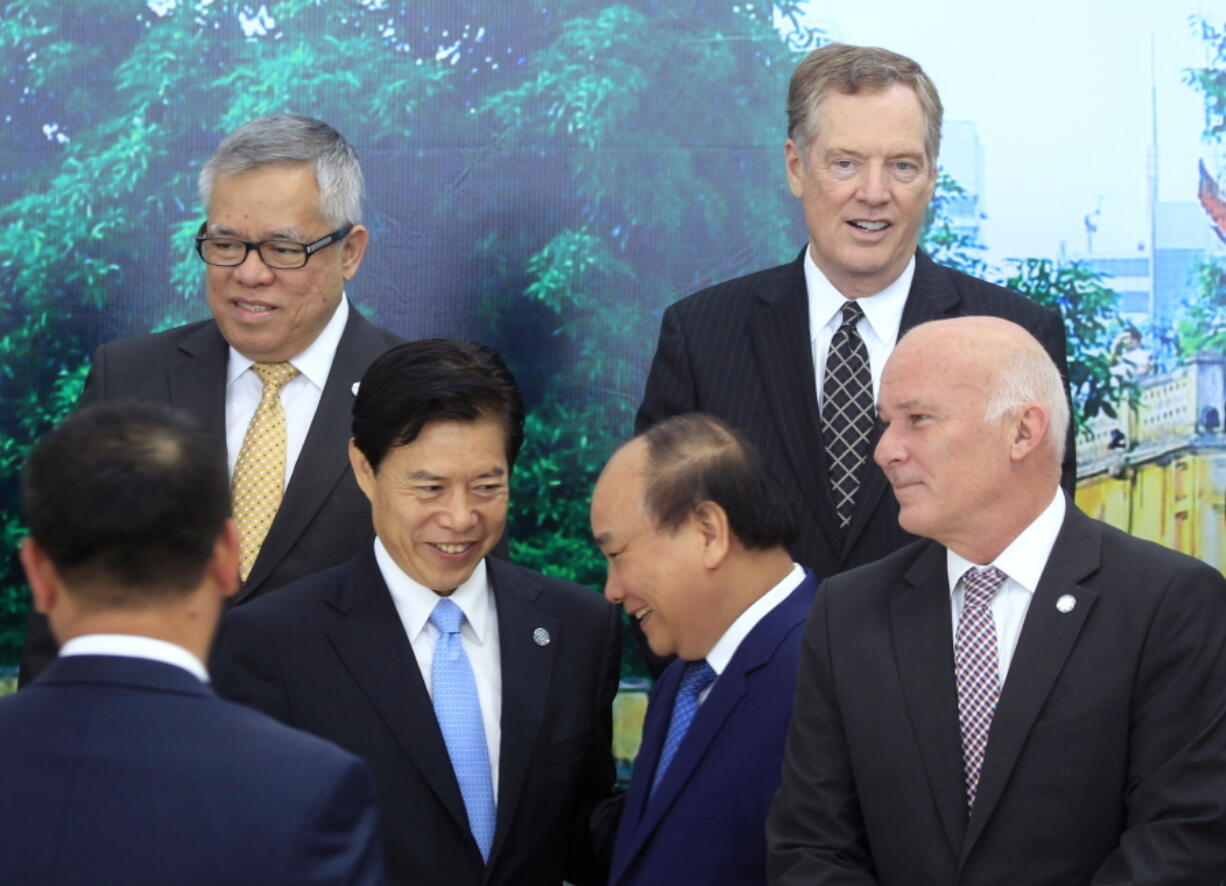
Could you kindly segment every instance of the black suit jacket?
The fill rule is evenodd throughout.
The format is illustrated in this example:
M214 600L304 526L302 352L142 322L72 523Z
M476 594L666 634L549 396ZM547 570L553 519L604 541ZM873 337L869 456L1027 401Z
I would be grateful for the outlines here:
M807 625L781 788L768 821L771 884L878 884L892 886L1099 884L1218 886L1226 869L1226 580L1210 566L1089 519L1071 505L1030 605L992 722L973 815L967 815L953 663L951 612L945 548L931 541L916 542L884 560L826 580Z
M880 558L916 538L898 527L898 504L881 469L869 457L864 468L853 521L846 535L840 530L828 482L810 339L808 303L803 252L794 262L719 284L675 303L664 313L659 341L636 422L639 431L671 415L699 411L720 417L752 440L772 473L791 494L799 525L799 537L790 550L796 560L822 578ZM933 263L923 252L917 252L915 273L901 321L900 335L921 322L965 315L993 315L1016 322L1030 331L1042 344L1067 380L1066 336L1060 315L1008 290ZM1075 483L1075 444L1070 426L1062 485L1071 493Z
M373 534L368 503L357 486L348 461L347 442L351 434L352 388L373 360L403 339L368 322L351 302L349 315L315 414L278 511L248 577L233 602L238 604L292 581L348 560ZM102 345L95 352L81 405L97 401L134 400L167 404L194 417L200 426L225 445L225 391L229 349L215 322L209 320L157 333L133 336ZM43 617L32 612L22 657L21 682L24 686L55 656L56 646Z
M384 882L380 835L371 773L357 758L321 740L287 728L262 715L217 698L213 691L183 669L159 662L118 656L88 655L57 659L31 687L0 701L0 827L8 843L0 856L0 882L8 884L127 886L270 886L274 884L378 886Z
M589 812L612 791L611 707L619 679L620 625L617 610L592 591L490 558L486 562L496 602L501 651L502 706L497 828L487 871L469 829L461 796L418 664L370 547L348 562L227 614L211 667L219 693L335 742L366 760L374 771L385 828L390 881L415 886L559 884L564 876L577 883L598 881L588 837ZM534 630L544 627L550 638L544 646L534 640Z

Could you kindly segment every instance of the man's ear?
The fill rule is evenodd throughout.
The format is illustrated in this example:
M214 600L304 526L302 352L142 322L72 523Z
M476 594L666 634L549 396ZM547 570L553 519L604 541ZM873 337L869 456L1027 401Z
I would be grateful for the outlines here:
M1010 429L1010 459L1015 462L1019 462L1030 456L1034 451L1042 446L1050 424L1050 417L1046 409L1039 403L1033 402L1025 405L1017 414L1013 420Z
M347 281L354 277L362 261L369 239L368 229L364 226L359 224L354 226L341 244L343 277Z
M794 197L799 198L803 197L803 180L802 176L806 159L801 155L799 147L794 140L788 139L785 144L785 165L789 188Z
M351 437L348 444L348 456L357 484L367 499L373 502L374 470L366 457L357 447L354 441Z
M46 553L32 536L28 536L22 541L19 554L32 595L33 608L38 612L46 616L58 604L63 585L57 570Z
M223 597L228 597L236 593L241 585L240 572L241 557L239 536L236 524L233 519L227 519L220 534L215 542L212 556L208 568L208 575L221 590Z
M705 501L698 504L691 513L690 520L701 537L703 548L702 557L704 566L709 569L717 568L725 560L731 545L731 532L726 512L717 504L711 501Z

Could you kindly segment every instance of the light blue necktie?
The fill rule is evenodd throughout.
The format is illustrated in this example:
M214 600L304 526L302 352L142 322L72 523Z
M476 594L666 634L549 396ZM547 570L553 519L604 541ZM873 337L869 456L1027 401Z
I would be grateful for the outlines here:
M679 686L668 731L653 778L652 789L653 794L686 734L698 708L698 699L701 692L715 679L715 673L705 659L687 663Z
M464 619L464 612L450 599L441 598L428 619L440 632L434 651L432 666L432 689L434 709L461 792L472 832L484 859L488 861L496 826L496 813L488 751L475 680L469 660L463 648L459 631Z

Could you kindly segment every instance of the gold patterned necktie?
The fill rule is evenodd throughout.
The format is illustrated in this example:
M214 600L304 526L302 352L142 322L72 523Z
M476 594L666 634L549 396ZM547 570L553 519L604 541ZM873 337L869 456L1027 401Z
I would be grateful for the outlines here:
M298 373L298 369L287 363L253 363L251 369L261 378L263 385L261 399L246 432L235 467L232 484L233 509L240 536L241 556L240 575L246 580L280 504L284 484L286 461L286 418L280 396L281 388Z

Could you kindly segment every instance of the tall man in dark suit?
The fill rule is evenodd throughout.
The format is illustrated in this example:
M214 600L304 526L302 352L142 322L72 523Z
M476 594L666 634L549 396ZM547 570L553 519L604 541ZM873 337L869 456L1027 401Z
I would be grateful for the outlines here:
M109 343L96 350L82 403L126 399L167 403L188 413L227 445L243 552L238 603L348 559L371 535L369 508L353 480L345 451L353 385L372 360L401 339L368 323L348 302L342 287L358 270L369 238L361 220L363 180L355 151L339 133L321 121L290 115L275 115L254 120L227 135L200 173L200 194L208 215L195 241L203 263L211 320ZM55 655L54 643L41 617L33 615L22 659L22 683L28 682Z
M226 597L237 589L238 539L232 520L226 464L220 448L180 414L150 403L92 405L70 417L34 450L24 470L23 497L31 534L22 544L21 557L37 605L62 645L59 656L28 689L0 701L0 825L6 840L0 859L0 882L7 884L122 884L126 886L269 886L273 884L381 885L383 870L373 784L367 767L347 752L214 696L203 664Z
M428 340L401 345L376 360L363 378L354 406L350 458L360 486L371 502L377 540L348 562L233 610L225 621L213 663L220 692L335 742L364 758L375 770L392 882L416 886L511 886L598 882L588 835L590 811L612 790L611 706L619 678L620 626L617 611L592 591L487 557L506 527L510 473L523 438L524 408L515 381L492 350L463 342Z
M899 498L903 527L924 538L881 560L827 580L807 625L781 788L768 821L772 884L880 884L886 886L1137 884L1219 886L1226 871L1226 580L1205 563L1117 531L1080 513L1058 486L1068 416L1059 372L1036 340L1018 326L994 317L943 320L918 327L900 341L885 369L878 406L886 428L874 453Z
M1033 332L1066 377L1065 330L1058 315L1016 294L935 264L916 245L936 181L943 109L934 84L914 61L886 50L835 44L817 49L799 64L790 81L785 162L790 191L802 202L810 242L794 262L710 287L671 306L664 314L659 342L636 423L640 430L669 415L701 410L718 416L751 438L798 508L799 537L791 549L797 561L824 577L883 556L913 539L897 523L898 507L883 475L867 457L877 433L871 407L883 367L899 335L920 322L943 317L986 314L1009 318ZM1076 477L1071 431L1063 471L1063 485L1071 492Z
M654 687L644 726L642 743L616 835L609 882L615 886L666 884L673 886L735 886L766 883L764 822L779 781L784 742L792 706L803 622L814 601L817 579L793 562L785 547L795 537L795 522L788 502L752 447L714 417L686 414L659 423L615 453L596 484L592 505L592 534L610 564L605 595L640 623L654 652L679 656Z

